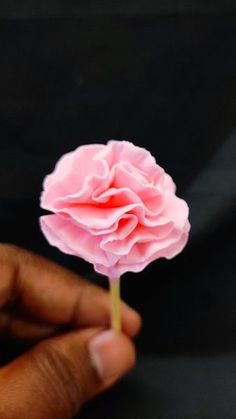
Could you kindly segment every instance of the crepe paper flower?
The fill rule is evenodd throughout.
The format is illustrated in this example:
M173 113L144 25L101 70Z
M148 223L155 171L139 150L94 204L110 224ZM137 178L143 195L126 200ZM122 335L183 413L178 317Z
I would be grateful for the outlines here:
M119 280L121 275L128 271L137 272L141 271L151 262L160 258L171 259L182 251L187 242L190 226L188 219L189 210L185 201L175 195L176 187L171 177L156 162L154 157L146 149L136 146L132 142L111 140L106 144L94 144L84 145L62 156L57 163L53 172L45 177L41 199L41 207L54 213L40 217L41 228L49 243L65 253L80 257L93 264L96 271L107 276L110 282L112 305L112 324L115 329L120 329L119 294Z

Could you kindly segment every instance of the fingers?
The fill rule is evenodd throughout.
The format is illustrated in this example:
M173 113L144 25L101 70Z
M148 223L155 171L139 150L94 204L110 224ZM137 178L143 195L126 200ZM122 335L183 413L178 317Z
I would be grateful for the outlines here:
M55 325L70 324L83 327L96 326L108 326L110 321L110 302L108 293L104 290L89 283L80 277L54 263L32 253L11 245L0 245L0 260L1 272L0 295L0 307L6 305L12 300L17 300L22 309L32 316L41 321L50 323ZM122 307L122 329L128 336L135 336L139 330L141 322L140 316L123 302Z
M59 331L59 327L51 325L47 323L37 323L32 321L28 318L20 317L19 316L10 314L11 313L2 312L0 315L0 332L1 336L8 338L14 337L14 339L35 342L57 334Z
M133 344L126 336L116 332L92 328L77 332L72 332L65 335L46 340L34 347L34 349L20 357L0 370L0 417L4 418L4 412L7 412L9 418L14 419L19 418L23 419L28 418L29 412L32 419L48 418L53 419L65 419L73 417L84 402L110 386L135 364L135 353Z

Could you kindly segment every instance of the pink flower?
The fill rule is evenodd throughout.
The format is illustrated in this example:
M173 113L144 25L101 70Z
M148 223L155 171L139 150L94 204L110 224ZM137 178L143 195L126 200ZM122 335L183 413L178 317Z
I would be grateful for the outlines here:
M54 171L45 178L41 198L41 207L54 213L40 217L41 228L49 243L66 253L80 257L93 264L96 271L111 277L117 277L128 271L139 272L151 262L162 257L169 259L181 252L187 242L190 225L188 219L188 207L185 201L175 195L175 185L171 177L156 162L154 158L146 149L138 147L127 141L109 141L107 145L95 144L80 146L75 150L62 156L56 165Z

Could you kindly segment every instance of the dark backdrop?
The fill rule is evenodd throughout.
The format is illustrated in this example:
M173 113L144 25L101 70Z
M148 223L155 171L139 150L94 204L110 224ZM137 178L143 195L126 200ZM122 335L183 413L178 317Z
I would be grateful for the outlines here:
M235 157L236 151L236 18L234 2L140 2L69 2L22 2L14 4L3 1L0 7L0 177L0 240L15 243L40 253L104 285L106 280L93 274L92 267L84 262L62 254L47 244L39 229L38 218L42 212L39 208L39 198L43 177L50 172L59 156L81 144L92 142L105 142L111 138L132 140L135 144L147 147L177 182L178 194L189 202L192 227L189 243L183 253L171 261L161 260L153 263L140 274L128 274L123 277L122 292L125 299L143 314L144 326L137 343L141 354L183 355L226 354L236 351L235 260L236 239L235 218L236 190Z

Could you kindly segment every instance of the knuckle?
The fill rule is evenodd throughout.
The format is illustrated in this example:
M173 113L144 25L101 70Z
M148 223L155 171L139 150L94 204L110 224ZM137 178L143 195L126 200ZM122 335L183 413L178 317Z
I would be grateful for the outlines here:
M42 396L52 410L59 410L64 412L65 417L70 417L77 412L83 399L82 389L77 380L76 375L75 367L68 357L67 357L48 340L42 342L37 345L37 355L35 350L34 361L40 380L43 384L40 390L44 392Z
M6 261L13 256L19 251L19 249L16 245L8 243L0 243L0 257L2 262Z
M17 255L25 252L26 253L27 251L17 245L11 243L7 243L3 242L5 243L0 243L0 254L3 259L7 259L9 258L11 259L17 256Z

